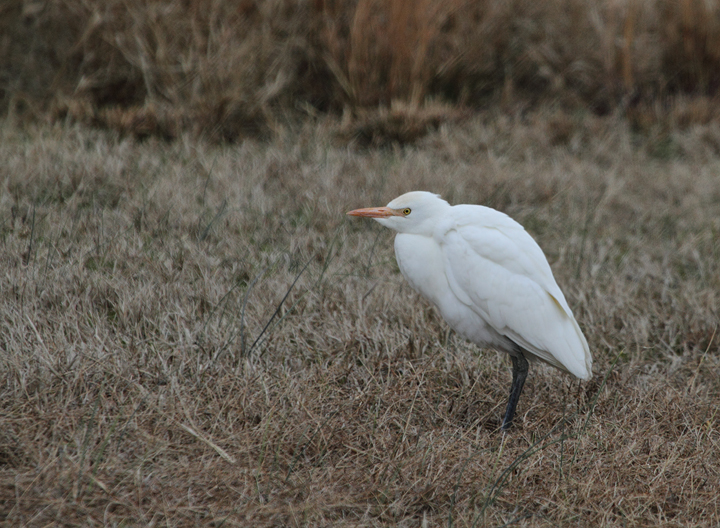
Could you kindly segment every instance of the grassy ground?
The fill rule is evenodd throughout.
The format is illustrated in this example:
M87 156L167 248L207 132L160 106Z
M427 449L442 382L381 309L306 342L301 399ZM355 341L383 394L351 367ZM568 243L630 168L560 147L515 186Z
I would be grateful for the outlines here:
M8 526L86 525L141 526L708 526L720 524L720 461L718 307L720 300L720 128L714 123L637 135L624 120L547 112L516 118L487 114L441 128L412 147L362 151L337 145L323 123L278 132L273 142L221 147L181 137L177 142L137 141L73 126L16 129L4 124L0 144L0 519ZM525 225L541 244L590 344L595 360L595 378L583 385L550 368L534 366L519 405L515 428L506 438L497 432L510 381L509 362L496 352L479 350L451 333L435 311L405 284L394 262L391 233L372 223L343 216L351 208L383 204L412 188L440 192L452 203L482 203L503 210Z

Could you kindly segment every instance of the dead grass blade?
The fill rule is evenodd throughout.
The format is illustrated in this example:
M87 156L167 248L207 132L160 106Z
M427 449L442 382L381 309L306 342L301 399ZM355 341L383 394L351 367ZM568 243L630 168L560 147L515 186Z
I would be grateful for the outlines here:
M224 459L228 462L232 464L236 464L236 459L230 455L224 450L219 446L203 435L200 434L185 424L180 423L179 426L184 430L194 437L200 440L209 446L214 450Z
M263 338L270 327L274 320L280 312L284 303L289 296L292 290L300 278L308 268L312 260L312 259L306 262L287 289L283 297L275 309L275 310L251 345L247 350L247 352L241 350L241 356L249 356L257 346L261 343ZM281 324L286 314L279 318L275 325Z

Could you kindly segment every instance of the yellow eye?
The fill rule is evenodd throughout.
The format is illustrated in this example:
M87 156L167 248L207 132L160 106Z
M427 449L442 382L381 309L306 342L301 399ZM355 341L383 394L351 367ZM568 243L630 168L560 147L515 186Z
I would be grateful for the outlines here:
M411 213L411 209L410 208L406 208L402 210L402 213L407 216L408 215Z

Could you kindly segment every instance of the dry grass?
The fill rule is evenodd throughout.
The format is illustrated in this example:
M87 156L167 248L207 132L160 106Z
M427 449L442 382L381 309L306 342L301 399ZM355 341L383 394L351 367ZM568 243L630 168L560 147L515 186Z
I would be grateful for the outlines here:
M418 0L274 0L233 2L225 0L6 0L0 7L0 110L20 119L68 119L139 136L177 137L188 131L208 139L233 142L248 137L271 137L291 116L358 111L361 128L368 110L380 109L373 119L395 139L396 121L386 109L398 103L406 106L411 121L405 142L417 139L414 122L423 119L425 103L481 108L499 103L511 111L550 100L559 101L567 109L587 109L604 116L618 108L645 115L644 106L658 103L665 111L675 97L701 97L715 109L720 81L720 3L706 0L640 0L636 1L594 0ZM453 119L450 111L440 119Z
M720 129L715 123L636 136L627 121L547 111L516 119L497 114L482 115L429 135L414 148L358 151L337 147L322 126L279 131L273 143L220 147L191 140L142 142L72 126L18 130L5 123L0 144L0 315L0 519L7 526L85 525L250 526L716 526L720 521L720 462L718 309L720 286ZM484 203L514 215L540 241L589 340L595 359L595 378L581 386L550 368L534 367L518 409L517 426L504 440L497 428L509 385L509 363L493 351L480 351L452 334L434 311L404 284L394 262L390 232L343 216L349 208L383 204L408 189L433 189L454 202Z

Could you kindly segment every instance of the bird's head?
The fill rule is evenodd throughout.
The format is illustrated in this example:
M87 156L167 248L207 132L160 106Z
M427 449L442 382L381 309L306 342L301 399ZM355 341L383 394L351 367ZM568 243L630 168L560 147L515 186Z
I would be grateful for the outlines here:
M347 213L347 215L373 218L381 224L400 233L426 234L430 236L440 214L451 206L437 194L421 191L412 191L393 199L386 207L377 207L353 210Z

